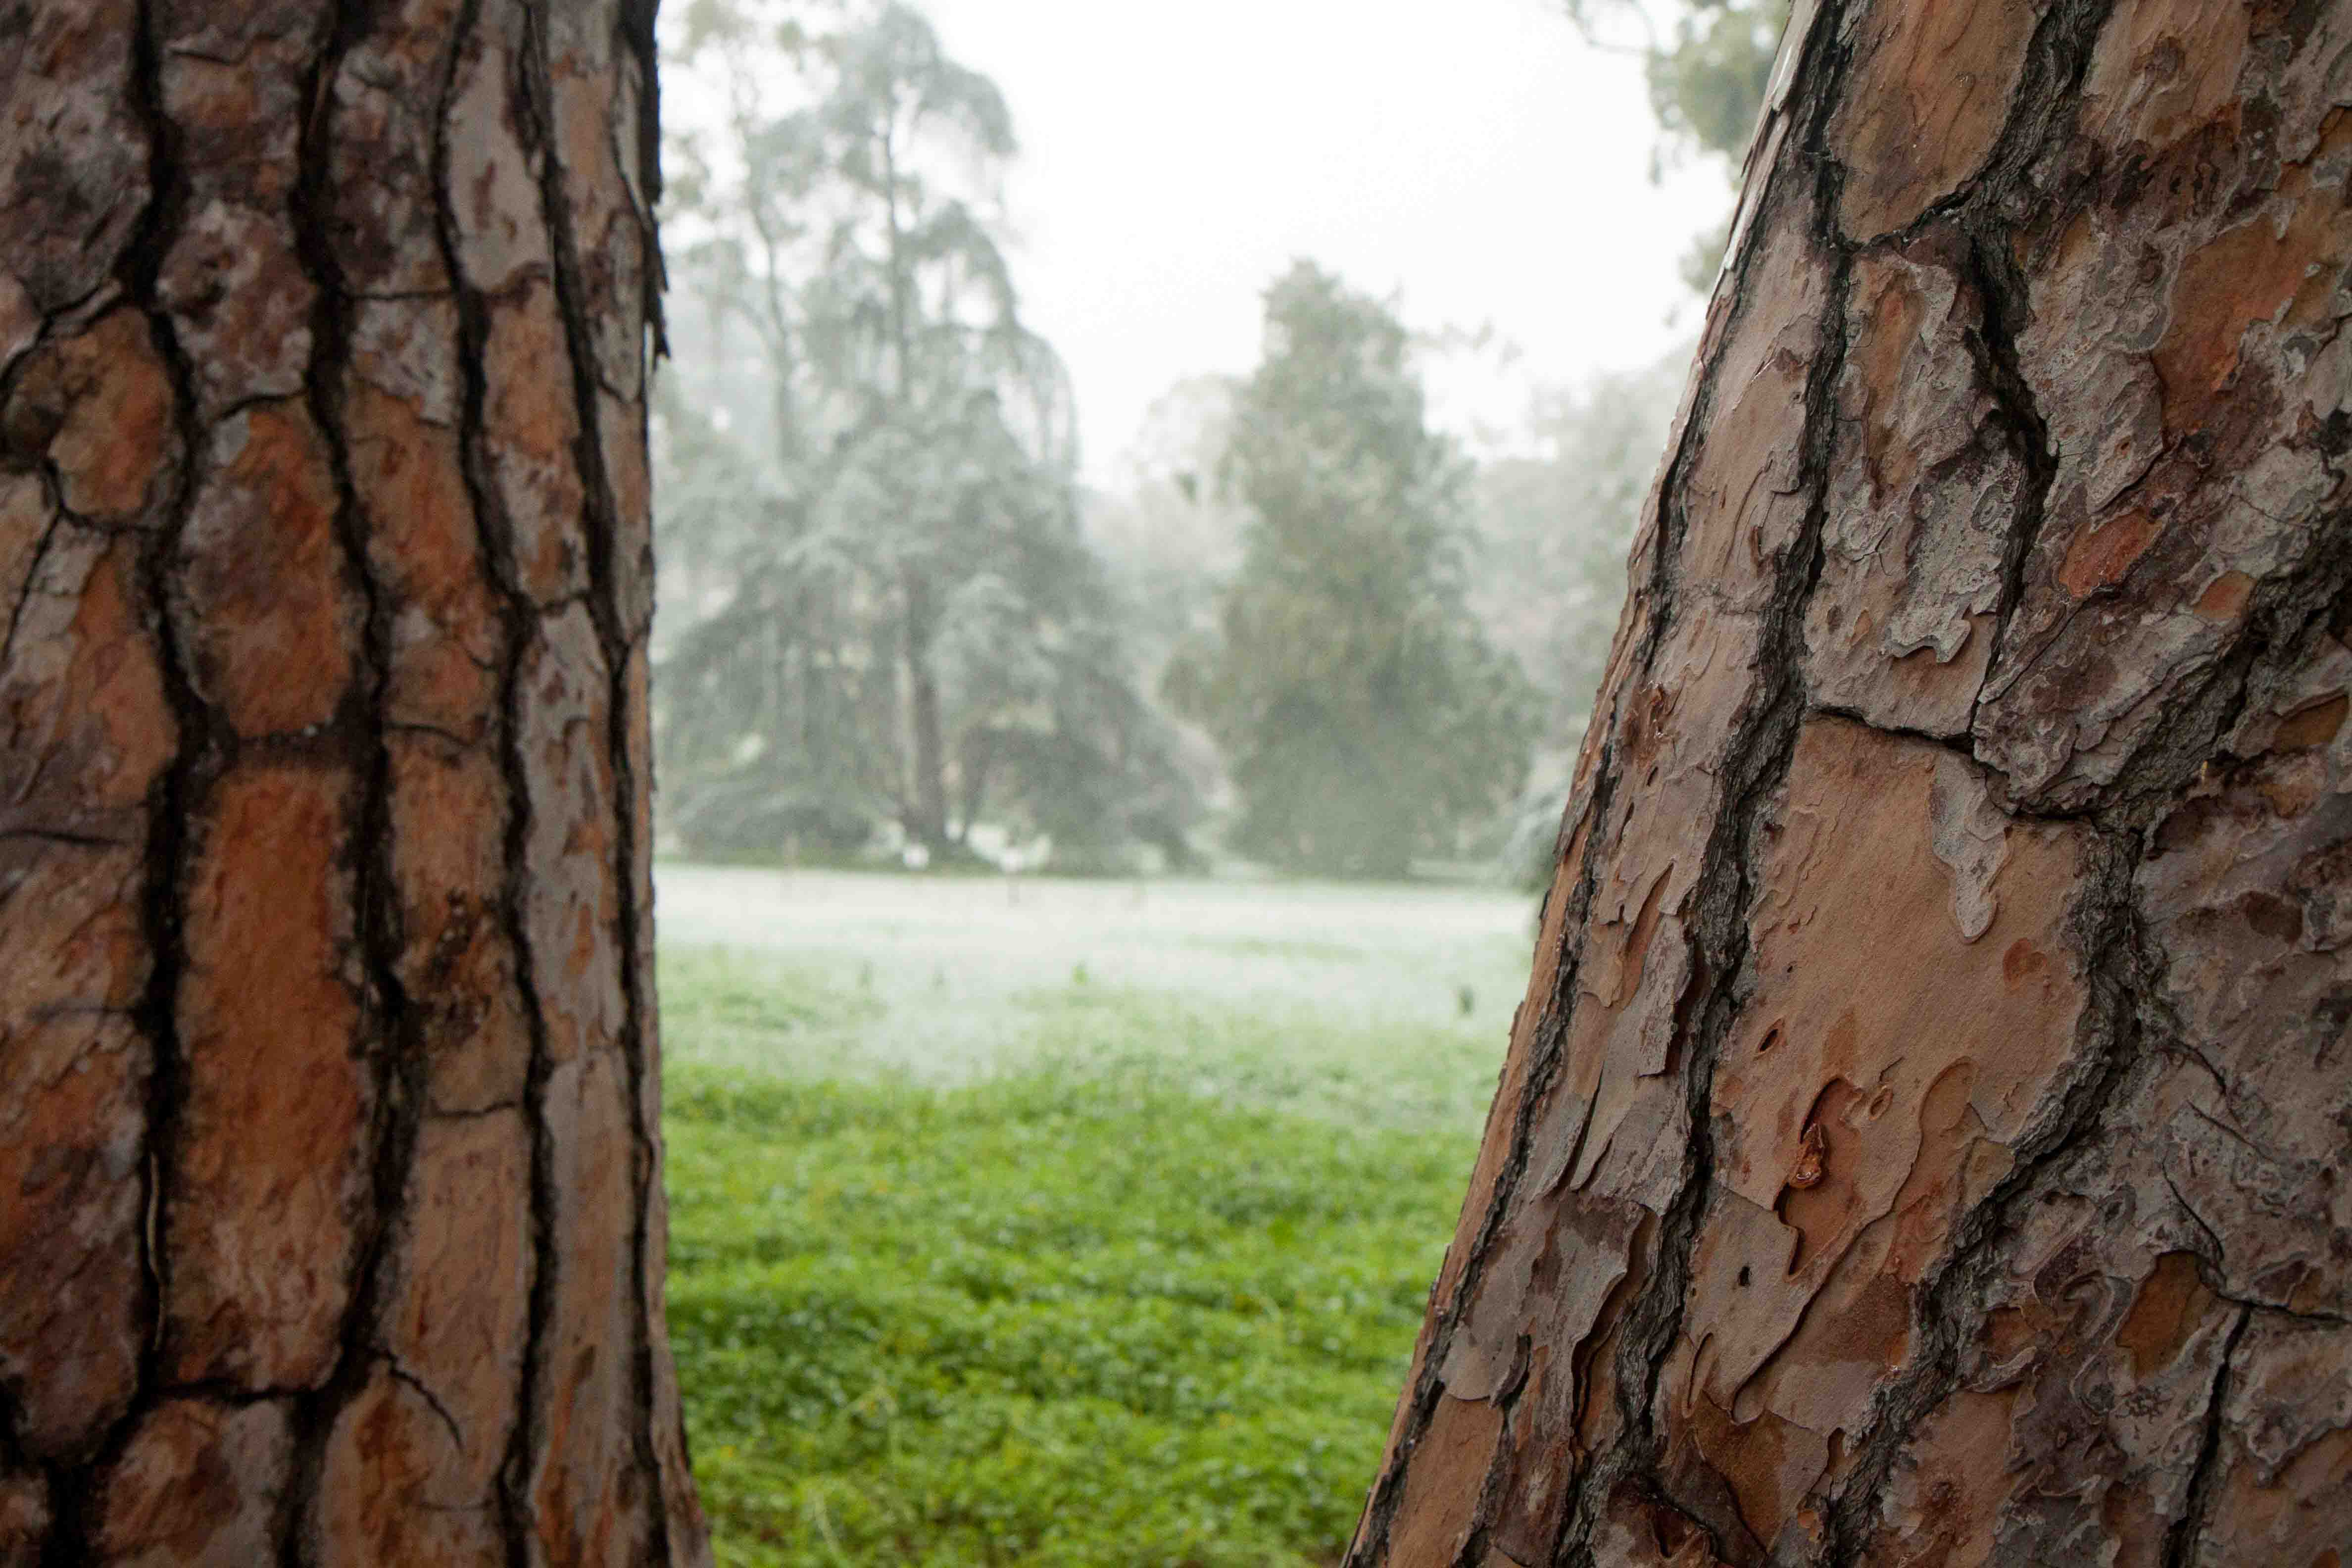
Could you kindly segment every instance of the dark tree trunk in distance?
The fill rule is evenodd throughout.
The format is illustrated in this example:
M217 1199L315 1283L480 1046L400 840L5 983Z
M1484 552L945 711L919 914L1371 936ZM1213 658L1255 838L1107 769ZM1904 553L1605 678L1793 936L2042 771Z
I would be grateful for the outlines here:
M935 855L948 848L946 760L938 679L933 662L939 613L929 578L919 566L902 568L902 583L905 604L904 650L908 677L914 791L912 833Z

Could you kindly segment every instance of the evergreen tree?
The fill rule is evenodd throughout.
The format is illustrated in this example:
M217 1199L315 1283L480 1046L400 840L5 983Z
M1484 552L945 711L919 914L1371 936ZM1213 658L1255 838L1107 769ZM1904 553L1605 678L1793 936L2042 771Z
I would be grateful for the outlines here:
M1465 500L1470 469L1451 440L1429 428L1405 331L1386 306L1301 260L1266 293L1264 359L1237 398L1220 482L1248 511L1242 565L1220 599L1214 633L1179 651L1164 679L1171 700L1203 723L1223 749L1243 807L1231 840L1236 849L1288 868L1325 874L1402 876L1413 855L1453 852L1518 788L1533 705L1525 676L1486 643L1465 603Z
M1654 113L1666 138L1664 157L1703 156L1719 160L1735 188L1740 179L1745 154L1767 92L1780 39L1790 16L1790 0L1685 0L1668 28L1661 29L1643 0L1562 0L1570 20L1594 47L1633 55L1642 62ZM1696 237L1680 264L1685 281L1701 294L1711 291L1729 233L1728 214L1720 225ZM1629 31L1639 41L1625 43Z
M993 83L947 58L919 12L887 3L827 37L752 26L753 10L708 0L689 15L688 47L731 89L726 134L688 158L701 241L687 253L682 280L709 308L707 353L680 354L687 391L665 411L665 532L702 604L662 665L664 758L679 829L699 847L853 849L884 819L937 852L961 847L984 811L1053 835L1061 858L1098 861L1140 836L1178 849L1193 809L1162 733L1137 692L1108 583L1078 529L1070 390L1057 355L1024 324L1003 241L997 183L1015 147L1009 113ZM771 89L780 53L794 59L811 91L802 108L776 115Z

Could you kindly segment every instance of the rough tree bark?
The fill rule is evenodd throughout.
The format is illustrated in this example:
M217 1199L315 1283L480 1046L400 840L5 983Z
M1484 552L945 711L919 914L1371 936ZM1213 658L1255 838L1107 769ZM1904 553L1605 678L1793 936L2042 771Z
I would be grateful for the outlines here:
M0 1563L640 1563L706 1561L667 1346L648 868L646 337L655 289L651 5L635 0L17 0L0 18Z
M1351 1563L2336 1564L2352 1552L2352 554L2346 454L2352 442L2351 3L1829 0L1793 26L1750 169L1737 241L1651 510L1486 1137Z

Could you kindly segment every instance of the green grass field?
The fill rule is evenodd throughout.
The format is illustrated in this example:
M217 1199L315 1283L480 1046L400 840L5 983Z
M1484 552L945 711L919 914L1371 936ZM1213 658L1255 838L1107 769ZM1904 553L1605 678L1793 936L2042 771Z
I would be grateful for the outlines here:
M1490 1004L1462 1011L1458 990L1505 984L1526 918L1517 901L1496 898L1480 931L1453 890L1438 890L1417 938L1411 889L1380 894L1383 935L1349 946L1339 931L1267 934L1265 889L1236 892L1235 932L1126 930L1086 908L1053 934L996 923L982 941L937 918L933 883L875 878L813 943L747 925L740 945L666 944L661 961L672 1220L670 1311L698 1474L723 1563L1294 1564L1336 1561L1360 1505L1459 1197L1503 1040ZM689 905L677 925L698 936L694 868L666 868L661 897ZM1400 969L1417 950L1434 969L1423 1006L1399 1006ZM929 920L957 953L910 947L904 931ZM1020 889L1029 911L1099 889ZM1180 951L1177 969L1137 973L1145 947ZM1202 893L1173 921L1185 927L1216 913ZM1305 898L1328 917L1344 900ZM813 897L844 879L808 879Z

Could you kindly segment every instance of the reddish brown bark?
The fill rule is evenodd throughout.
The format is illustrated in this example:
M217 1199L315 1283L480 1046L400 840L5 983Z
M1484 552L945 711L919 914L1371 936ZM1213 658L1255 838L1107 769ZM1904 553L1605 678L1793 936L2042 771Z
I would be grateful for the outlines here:
M32 0L9 11L0 79L0 1563L589 1563L707 1562L663 1325L658 1062L652 993L645 645L650 587L644 404L654 282L651 6L627 1Z
M2352 5L1860 0L1801 6L1750 166L1739 231L1651 510L1487 1135L1350 1562L1357 1564L2336 1563L2352 1552Z

